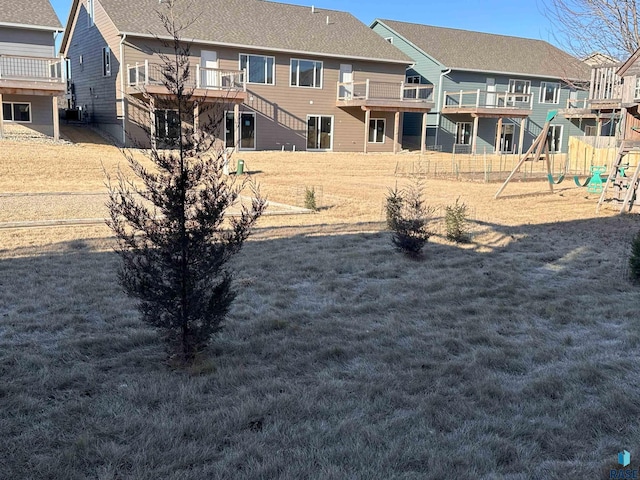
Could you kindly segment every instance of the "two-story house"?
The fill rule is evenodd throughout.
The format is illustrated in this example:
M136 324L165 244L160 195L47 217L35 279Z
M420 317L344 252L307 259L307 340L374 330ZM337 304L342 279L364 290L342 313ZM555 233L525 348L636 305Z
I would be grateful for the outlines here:
M413 65L407 71L406 81L410 84L429 84L434 86L435 107L428 115L428 147L450 152L492 153L497 152L524 153L541 131L549 111L563 108L569 99L585 98L584 86L589 79L589 66L544 41L378 19L370 25L373 30L413 59ZM552 125L549 136L551 152L566 152L570 135L584 135L584 129L595 122L591 119L568 119L558 116ZM404 114L404 132L407 142L418 144L420 137L416 132L421 121L410 114Z
M197 98L224 107L225 127L218 137L228 147L263 150L278 149L320 151L397 152L401 142L402 112L412 112L421 116L426 137L426 115L433 105L431 85L409 85L405 83L405 70L412 60L348 13L258 0L239 0L191 2L177 0L174 5L176 15L186 27L180 35L191 43L190 54L191 73L188 82ZM176 113L163 103L168 92L162 83L160 52L169 53L164 43L168 34L157 14L167 6L156 0L74 0L60 50L70 65L75 105L82 110L82 117L106 131L125 145L145 145L145 128L151 128L155 141L175 135ZM199 112L194 112L194 123L198 122Z
M3 0L0 4L0 103L2 107L0 118L0 137L12 130L29 129L59 139L58 106L58 96L65 92L61 61L55 56L55 34L63 31L60 22L48 0Z

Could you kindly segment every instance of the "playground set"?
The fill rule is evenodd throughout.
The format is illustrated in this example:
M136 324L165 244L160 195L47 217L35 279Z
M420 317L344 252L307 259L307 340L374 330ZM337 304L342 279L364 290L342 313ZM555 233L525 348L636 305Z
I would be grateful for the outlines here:
M622 139L615 159L607 172L607 166L591 166L589 176L582 181L577 175L573 177L575 183L578 187L587 188L588 193L600 194L597 211L606 203L620 205L620 212L630 212L633 208L635 202L640 181L640 163L632 168L626 160L629 154L635 152L640 153L640 140L632 140ZM501 195L509 183L526 162L537 161L546 161L548 183L550 192L554 193L554 186L564 182L567 171L567 164L558 178L554 178L552 171L552 163L548 137L551 123L558 114L557 109L549 112L542 130L527 152L521 156L519 161L495 195L496 200ZM640 132L640 128L631 126L631 131ZM627 175L633 170L632 177Z

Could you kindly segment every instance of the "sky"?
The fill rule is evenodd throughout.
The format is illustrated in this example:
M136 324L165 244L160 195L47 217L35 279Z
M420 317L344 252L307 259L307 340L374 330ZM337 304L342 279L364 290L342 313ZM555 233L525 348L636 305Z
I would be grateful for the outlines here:
M555 44L548 19L541 13L541 0L530 1L516 0L426 0L415 2L405 2L384 0L286 0L285 3L309 6L314 5L318 8L341 10L349 12L368 25L376 18L388 19L446 27L480 31L491 33L524 37L545 40ZM50 0L64 26L67 19L72 0Z

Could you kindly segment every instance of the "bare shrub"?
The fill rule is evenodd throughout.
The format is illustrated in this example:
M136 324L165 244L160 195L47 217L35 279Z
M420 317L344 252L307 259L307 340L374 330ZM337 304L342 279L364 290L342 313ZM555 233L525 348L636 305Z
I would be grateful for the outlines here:
M318 210L317 205L315 187L305 187L305 194L304 207L309 210L316 211Z

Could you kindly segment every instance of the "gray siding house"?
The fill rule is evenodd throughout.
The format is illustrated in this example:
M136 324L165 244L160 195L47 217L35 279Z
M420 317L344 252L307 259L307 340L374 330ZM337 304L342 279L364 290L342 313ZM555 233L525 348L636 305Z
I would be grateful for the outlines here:
M192 42L189 83L197 98L223 108L225 120L217 139L227 147L249 150L294 150L370 152L395 152L400 147L403 112L413 112L425 121L424 135L426 139L426 115L433 105L431 85L405 85L405 71L412 60L348 13L258 0L238 0L193 2L177 0L175 4L177 18L189 25L182 37ZM157 14L167 6L157 0L74 0L61 48L62 53L70 64L73 101L82 112L83 119L96 125L122 144L129 146L148 146L149 139L144 130L151 130L151 143L175 136L176 114L164 102L168 93L161 81L161 53L169 53L162 40L168 36ZM194 124L201 120L199 108L193 115Z
M0 4L0 103L2 107L0 118L0 138L11 131L32 130L58 139L59 135L57 97L65 92L65 83L63 77L61 60L55 57L55 34L62 31L61 24L48 0L3 0Z
M449 152L524 153L540 133L549 111L564 109L570 100L585 98L587 94L584 88L589 79L589 67L584 63L544 41L378 19L370 25L373 30L413 59L413 65L407 70L406 82L410 84L433 84L435 107L428 115L428 147ZM549 140L552 152L567 153L569 136L584 135L586 127L595 125L593 119L567 119L560 115L553 121ZM421 120L405 113L404 120L405 143L419 144L420 138L416 133Z

